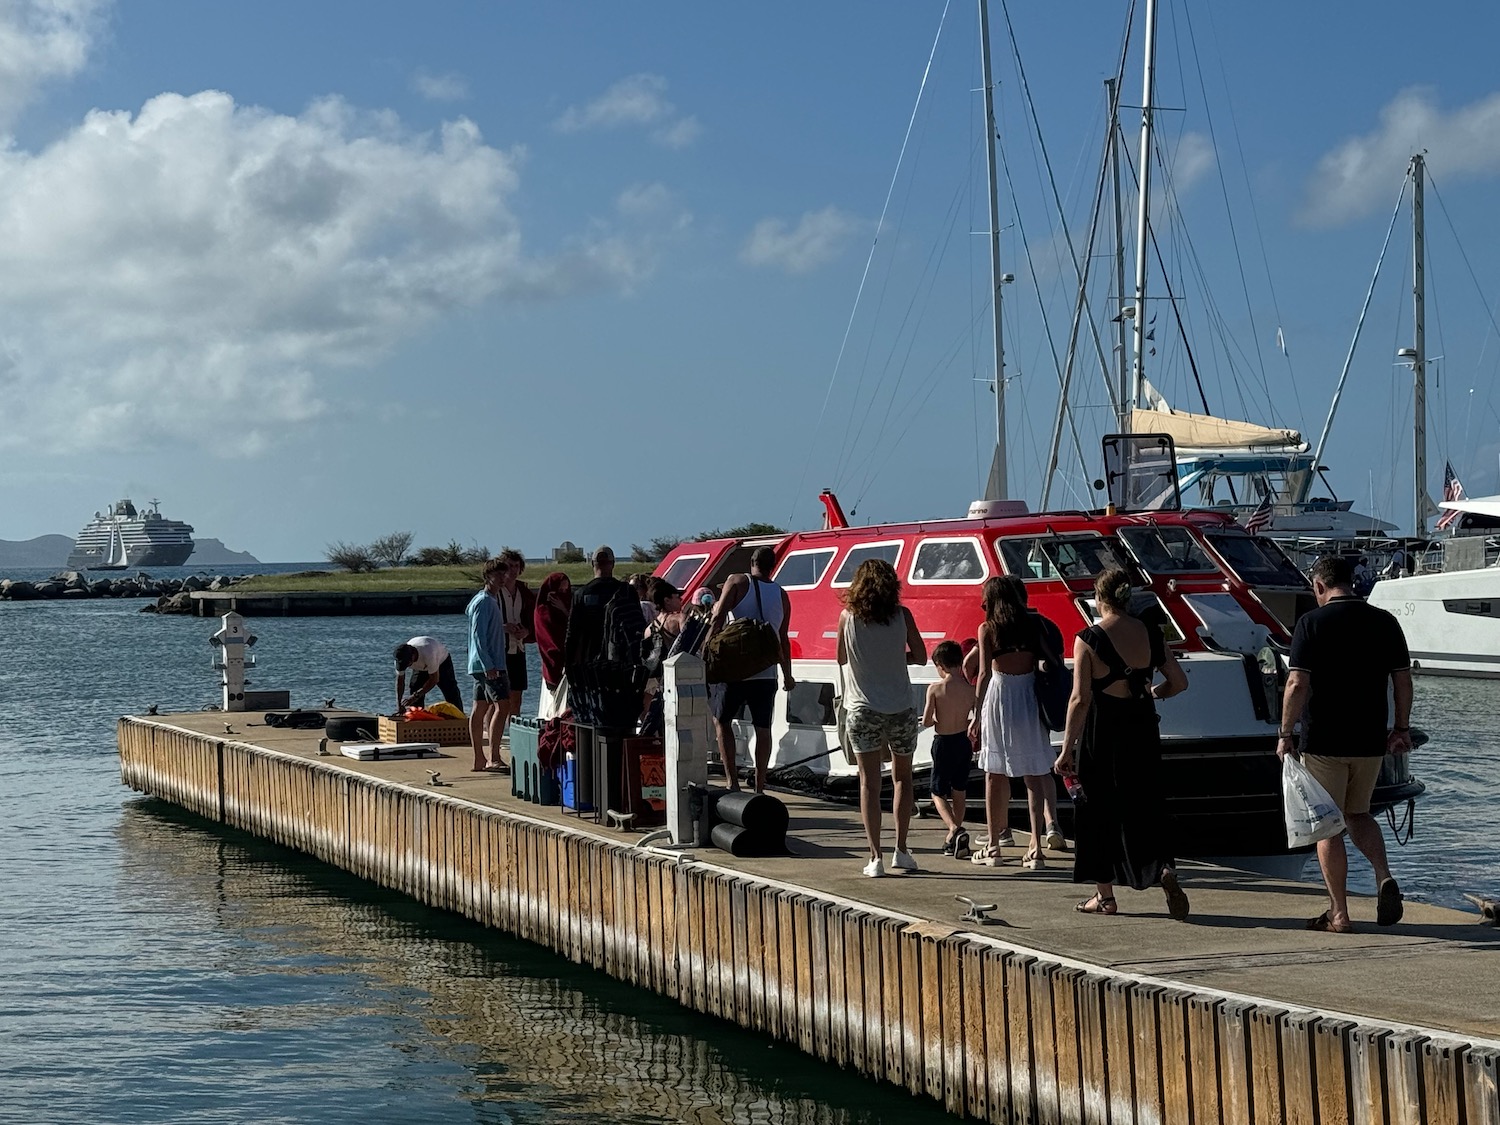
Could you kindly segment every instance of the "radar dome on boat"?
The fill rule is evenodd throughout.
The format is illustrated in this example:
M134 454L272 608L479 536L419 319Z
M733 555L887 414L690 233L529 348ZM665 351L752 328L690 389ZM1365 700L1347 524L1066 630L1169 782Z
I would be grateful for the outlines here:
M973 519L983 519L1006 518L1027 515L1029 510L1025 500L975 500L969 506L967 517Z

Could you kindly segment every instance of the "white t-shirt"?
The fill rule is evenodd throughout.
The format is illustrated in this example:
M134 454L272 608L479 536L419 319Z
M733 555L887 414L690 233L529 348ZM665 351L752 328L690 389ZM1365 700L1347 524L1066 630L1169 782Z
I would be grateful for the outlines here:
M417 657L407 670L422 673L436 674L445 660L449 659L449 651L441 641L429 636L418 636L410 639L407 644L417 651Z

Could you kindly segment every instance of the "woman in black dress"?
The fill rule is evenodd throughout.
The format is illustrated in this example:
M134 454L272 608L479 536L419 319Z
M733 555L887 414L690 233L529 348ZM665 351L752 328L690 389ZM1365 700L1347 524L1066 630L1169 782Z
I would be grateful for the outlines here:
M1118 881L1139 890L1158 884L1164 889L1170 916L1181 921L1189 915L1188 899L1179 886L1169 844L1161 782L1161 752L1155 700L1168 698L1188 688L1185 675L1166 646L1162 632L1128 613L1131 590L1128 574L1118 568L1100 573L1094 585L1100 620L1079 634L1075 644L1074 687L1068 710L1062 750L1054 767L1063 777L1076 776L1083 794L1075 797L1075 883L1094 883L1097 891L1075 908L1082 913L1113 915L1118 911L1112 888ZM1159 671L1164 679L1153 684Z

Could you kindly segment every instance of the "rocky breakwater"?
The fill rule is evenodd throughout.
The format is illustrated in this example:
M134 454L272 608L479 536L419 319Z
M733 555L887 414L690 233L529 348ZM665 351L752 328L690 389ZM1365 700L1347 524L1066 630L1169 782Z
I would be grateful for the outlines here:
M151 598L152 602L142 607L142 612L191 615L193 610L191 595L195 591L225 590L243 581L244 577L193 575L182 578L157 579L144 572L131 576L91 579L78 571L65 571L42 581L0 580L0 600L18 601L97 598Z

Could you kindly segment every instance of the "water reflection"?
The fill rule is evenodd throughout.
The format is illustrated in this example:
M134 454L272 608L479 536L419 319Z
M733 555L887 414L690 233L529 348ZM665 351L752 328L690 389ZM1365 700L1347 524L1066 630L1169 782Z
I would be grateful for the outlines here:
M141 800L126 805L118 830L124 887L139 905L167 917L209 919L237 951L211 968L240 999L215 1016L214 1034L265 1042L279 1058L294 1052L314 1073L340 1059L367 1077L357 1085L366 1101L374 1088L406 1094L421 1088L470 1105L482 1120L832 1124L874 1121L895 1110L905 1121L951 1120L933 1105L819 1064L796 1050L687 1010L457 917L432 910L313 861L235 832L220 831L158 802Z

